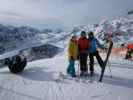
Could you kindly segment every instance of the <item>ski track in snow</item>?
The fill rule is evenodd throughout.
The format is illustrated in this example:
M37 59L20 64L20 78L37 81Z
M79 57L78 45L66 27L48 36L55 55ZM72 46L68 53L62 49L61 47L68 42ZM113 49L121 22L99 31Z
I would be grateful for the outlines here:
M67 79L63 79L59 81L55 80L59 78L59 72L61 72L65 73L65 70L68 64L68 62L66 58L60 57L56 57L52 59L37 60L39 61L30 62L23 73L19 75L11 74L6 67L0 69L0 100L132 100L133 96L133 66L129 66L131 67L129 69L126 65L125 67L117 64L111 64L110 69L111 67L111 73L110 72L108 66L107 66L104 78L103 79L103 83L99 83L98 80L100 72L100 69L98 64L95 65L95 72L96 74L92 82L88 82L90 81L90 79L86 82L71 80ZM115 57L110 60L111 63L115 63ZM120 63L123 63L123 60L119 59ZM114 77L110 78L110 73ZM76 71L77 69L77 63L76 65Z

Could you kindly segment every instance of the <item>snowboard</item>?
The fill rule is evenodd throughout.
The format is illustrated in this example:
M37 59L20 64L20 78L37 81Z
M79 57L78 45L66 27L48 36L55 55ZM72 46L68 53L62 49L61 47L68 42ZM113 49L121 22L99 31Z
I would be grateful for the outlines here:
M102 81L104 74L107 63L111 53L113 46L113 42L111 40L109 43L109 47L107 53L107 55L103 64L101 74L99 80L99 82L103 82Z

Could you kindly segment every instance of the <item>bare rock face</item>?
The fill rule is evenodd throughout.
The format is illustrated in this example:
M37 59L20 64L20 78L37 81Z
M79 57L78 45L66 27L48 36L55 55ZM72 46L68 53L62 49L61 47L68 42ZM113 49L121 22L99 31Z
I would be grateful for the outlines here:
M39 60L37 59L51 58L53 57L62 50L62 49L52 45L48 44L46 44L39 46L30 48L23 51L26 53L27 53L27 57L28 61Z

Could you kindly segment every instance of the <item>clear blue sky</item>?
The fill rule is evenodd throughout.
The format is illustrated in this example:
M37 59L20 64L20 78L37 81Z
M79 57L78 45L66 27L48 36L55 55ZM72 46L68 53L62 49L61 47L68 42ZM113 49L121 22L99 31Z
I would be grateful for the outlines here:
M126 15L127 11L132 10L133 10L133 0L0 0L0 23L4 24L17 25L29 25L40 28L51 27L66 27L70 28L76 25L80 25L96 23L103 19L109 19L116 18L120 16Z

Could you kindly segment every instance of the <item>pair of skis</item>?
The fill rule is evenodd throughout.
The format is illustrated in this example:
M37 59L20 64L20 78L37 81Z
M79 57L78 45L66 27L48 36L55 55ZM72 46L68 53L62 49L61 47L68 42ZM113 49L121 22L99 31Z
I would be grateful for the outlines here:
M91 81L88 81L89 77L89 75L85 77L80 77L82 76L78 77L80 76L74 77L69 76L71 75L62 74L64 73L60 72L58 78L54 80L57 82L60 82L66 80L72 80L76 82L87 83Z
M109 43L109 47L107 53L107 55L105 59L104 64L103 64L101 73L100 77L99 82L103 82L102 81L104 74L106 66L110 56L113 46L113 42L111 40Z

